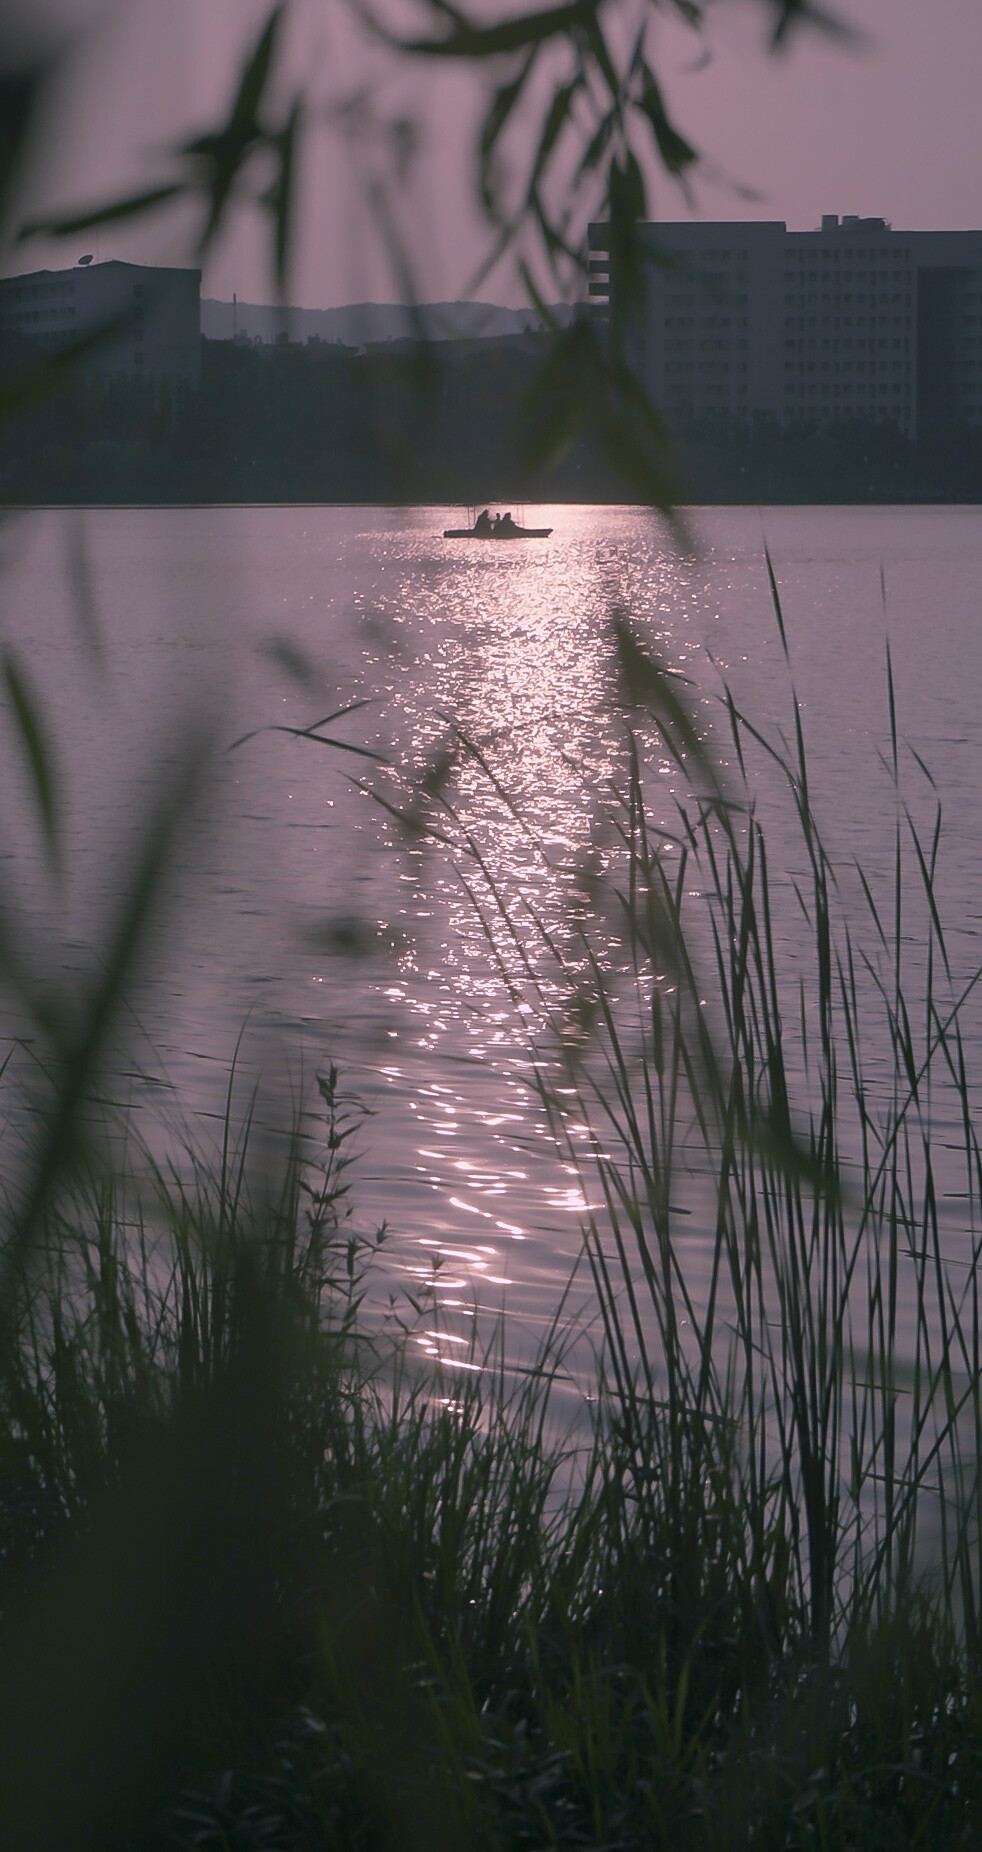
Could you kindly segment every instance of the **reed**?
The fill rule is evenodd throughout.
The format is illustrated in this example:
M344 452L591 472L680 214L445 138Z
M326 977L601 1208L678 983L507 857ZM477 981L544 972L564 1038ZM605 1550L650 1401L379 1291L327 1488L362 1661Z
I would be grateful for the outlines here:
M603 1329L604 1396L616 1436L617 1487L632 1533L655 1538L664 1662L687 1681L716 1621L738 1646L732 1682L737 1706L790 1663L822 1694L819 1765L826 1771L850 1704L848 1681L915 1640L944 1663L954 1710L972 1688L980 1609L979 1153L965 1018L982 972L953 970L936 892L942 817L938 801L926 831L905 796L889 653L886 668L889 726L885 761L895 796L888 879L833 865L812 802L807 750L776 579L768 561L775 615L790 674L791 742L768 740L722 688L734 760L726 775L703 752L677 686L619 620L613 633L622 696L633 710L622 779L598 797L598 835L620 845L578 925L560 938L526 907L527 934L515 933L513 902L472 837L463 837L473 898L514 1001L534 994L536 1085L558 1140L604 1207L587 1218L585 1246ZM747 768L754 753L783 785L797 829L798 853L776 883ZM678 776L670 824L653 804L652 762L668 753ZM726 1652L713 1652L714 1704L727 1704ZM940 1196L957 1186L958 1222L945 1232ZM847 871L864 902L858 921L842 886ZM458 747L494 774L480 746L463 738Z
M583 1230L598 1315L595 1367L575 1426L564 1431L553 1386L565 1362L562 1308L538 1359L516 1373L499 1330L465 1370L424 1368L364 1304L374 1242L356 1236L349 1192L354 1131L333 1072L321 1083L319 1124L298 1122L274 1171L254 1154L252 1105L229 1110L216 1163L190 1152L179 1167L62 1164L33 1191L29 1249L14 1205L0 1369L0 1835L6 1847L751 1847L965 1846L982 1824L982 1720L979 1682L979 1160L963 1011L972 987L954 972L936 899L940 818L925 836L905 804L893 697L887 758L896 798L888 906L871 874L857 878L867 918L853 920L815 818L797 701L790 752L766 740L724 692L734 763L725 773L702 752L677 689L621 625L614 638L623 697L634 709L620 777L602 799L616 849L562 942L543 929L508 938L507 981L539 988L538 1087L559 1138L603 1202ZM778 772L798 824L799 862L774 881L765 826L748 793L754 753ZM465 870L495 946L508 903L472 840ZM959 1127L964 1245L950 1253L938 1203ZM679 770L671 857L650 774L655 745ZM911 903L923 953L909 970Z

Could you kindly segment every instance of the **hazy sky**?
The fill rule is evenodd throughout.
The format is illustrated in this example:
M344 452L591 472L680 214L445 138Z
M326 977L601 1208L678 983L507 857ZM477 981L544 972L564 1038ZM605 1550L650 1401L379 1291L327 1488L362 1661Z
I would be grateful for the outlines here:
M982 5L979 0L840 0L840 11L867 34L863 49L845 49L802 34L786 56L764 52L760 9L747 0L715 0L709 63L696 70L697 42L676 26L659 26L659 68L678 123L708 157L696 190L699 217L778 217L797 229L817 225L822 212L877 214L906 229L982 226L982 106ZM71 207L164 173L167 142L216 118L229 92L242 51L266 10L265 0L22 0L27 18L73 22L78 33L52 97L43 163L34 177L34 203ZM313 95L330 101L369 81L380 108L411 112L422 124L422 153L396 207L421 296L432 300L460 295L485 251L485 236L470 204L472 130L479 93L474 76L420 64L398 70L354 35L342 0L293 0L284 78L303 77ZM298 258L290 292L297 304L316 307L401 293L365 217L364 174L372 149L355 157L334 130L323 130L304 169ZM205 294L269 300L266 252L254 215L244 213L205 267ZM173 216L128 232L108 230L80 241L103 259L123 255L141 261L188 261L191 226ZM38 243L7 258L11 270L73 260L75 241L66 247ZM655 196L657 217L686 217L688 209L676 190L662 180ZM505 269L482 286L483 297L520 302L520 289Z

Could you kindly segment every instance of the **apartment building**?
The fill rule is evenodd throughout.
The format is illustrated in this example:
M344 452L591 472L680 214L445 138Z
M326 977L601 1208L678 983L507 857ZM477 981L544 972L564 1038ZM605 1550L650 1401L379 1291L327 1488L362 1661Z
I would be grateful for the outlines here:
M88 351L84 364L104 373L197 381L200 376L200 270L140 266L113 260L98 264L83 261L67 271L38 271L0 280L0 336L14 333L47 353L65 349L80 338L106 332Z
M645 308L636 333L635 365L655 401L676 417L770 414L783 419L890 418L911 438L926 425L954 417L982 422L982 232L896 232L882 219L827 215L816 232L789 232L783 222L651 224L642 228L651 259L646 268ZM607 227L591 226L591 297L602 316L617 282L610 272Z

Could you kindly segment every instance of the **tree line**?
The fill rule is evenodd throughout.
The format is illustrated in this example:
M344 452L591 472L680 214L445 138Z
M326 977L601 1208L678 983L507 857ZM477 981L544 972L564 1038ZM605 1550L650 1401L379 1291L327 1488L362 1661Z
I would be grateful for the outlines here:
M548 337L525 335L488 342L396 343L363 352L323 343L262 347L203 341L200 384L80 373L58 394L34 405L0 430L0 493L7 503L232 502L467 502L524 499L621 502L632 498L587 427L574 433L563 454L532 458L521 434L536 417L538 384ZM676 423L667 433L680 499L693 503L792 502L970 501L982 498L982 431L965 424L933 427L911 442L890 422L854 419L822 424L761 417L744 421L724 418Z

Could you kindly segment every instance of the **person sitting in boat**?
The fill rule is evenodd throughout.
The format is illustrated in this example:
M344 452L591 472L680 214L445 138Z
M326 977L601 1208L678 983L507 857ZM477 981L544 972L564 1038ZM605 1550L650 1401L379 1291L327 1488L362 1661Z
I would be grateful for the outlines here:
M495 530L497 536L508 535L513 535L519 531L509 511L499 517Z
M473 530L474 534L484 537L491 536L494 531L489 511L486 507L478 516L475 522Z

